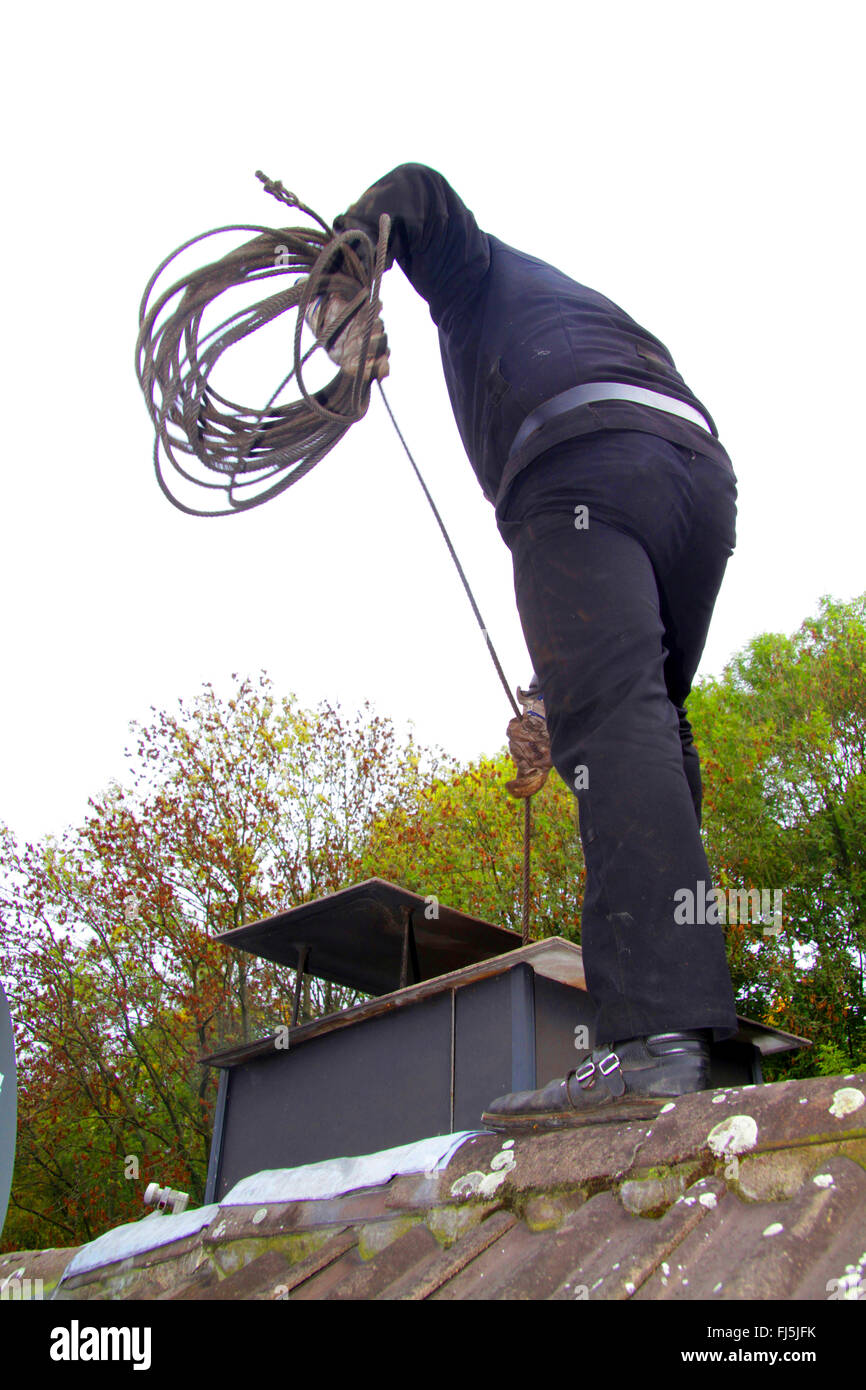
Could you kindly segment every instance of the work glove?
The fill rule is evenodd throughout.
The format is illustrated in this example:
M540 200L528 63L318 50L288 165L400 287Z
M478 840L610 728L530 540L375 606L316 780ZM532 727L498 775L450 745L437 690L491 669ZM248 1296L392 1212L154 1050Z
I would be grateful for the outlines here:
M357 376L363 365L365 383L373 379L383 380L389 373L389 350L382 320L378 317L374 323L366 361L361 361L366 321L366 307L363 303L334 338L334 332L352 299L333 291L312 301L305 315L306 321L332 361L350 375Z
M517 798L530 797L540 790L546 781L552 766L543 697L535 688L525 691L518 688L517 698L524 711L522 715L513 717L507 725L509 751L517 770L517 777L505 784L508 793Z

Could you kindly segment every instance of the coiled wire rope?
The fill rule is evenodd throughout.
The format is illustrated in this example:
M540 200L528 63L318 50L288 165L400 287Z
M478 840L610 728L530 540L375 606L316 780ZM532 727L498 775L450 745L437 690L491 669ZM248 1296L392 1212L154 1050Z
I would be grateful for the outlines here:
M383 216L375 248L364 232L348 230L338 234L292 193L258 173L268 193L311 217L319 226L275 229L243 223L216 228L184 242L159 265L146 286L140 308L135 370L155 429L154 468L162 491L180 511L197 516L226 515L261 505L297 482L318 463L368 410L371 382L365 372L340 372L325 388L311 393L304 380L304 365L319 346L329 347L356 315L364 315L361 361L370 361L374 327L380 310L379 291L385 266L390 220ZM287 313L296 313L291 366L263 407L251 408L227 398L212 385L212 377L227 351ZM210 238L242 230L259 234L214 262L187 273L157 294L157 283L182 252ZM204 333L202 319L222 295L255 282L290 277L293 283L233 312ZM345 299L345 308L330 326L326 341L301 350L306 311L321 297L333 294ZM199 508L182 501L168 485L166 465L197 488L224 494L215 507ZM293 378L301 397L284 405L276 403Z

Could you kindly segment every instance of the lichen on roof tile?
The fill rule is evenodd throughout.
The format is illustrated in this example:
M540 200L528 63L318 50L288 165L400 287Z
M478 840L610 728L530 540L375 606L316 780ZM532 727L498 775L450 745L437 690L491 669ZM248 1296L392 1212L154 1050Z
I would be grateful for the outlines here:
M292 1188L268 1173L245 1179L244 1199L187 1211L181 1218L154 1216L134 1224L138 1249L126 1246L123 1230L108 1232L69 1260L56 1298L133 1298L310 1300L358 1298L635 1300L854 1299L866 1292L861 1213L866 1203L866 1106L861 1102L866 1076L788 1081L749 1089L747 1111L735 1088L682 1096L649 1124L608 1124L507 1138L480 1131L450 1147L456 1136L436 1136L441 1169L395 1173L393 1162L359 1163L348 1178L372 1184L323 1196L329 1185ZM23 1251L4 1272L34 1268L48 1253ZM735 1111L720 1121L718 1098Z

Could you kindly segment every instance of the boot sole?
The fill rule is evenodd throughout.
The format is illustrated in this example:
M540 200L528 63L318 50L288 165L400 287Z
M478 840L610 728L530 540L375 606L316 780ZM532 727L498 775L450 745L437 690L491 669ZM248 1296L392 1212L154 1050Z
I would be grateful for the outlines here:
M566 1129L621 1122L654 1119L666 1105L676 1098L626 1095L607 1104L582 1110L575 1110L512 1115L483 1113L481 1119L485 1126L498 1132L530 1132L543 1129Z

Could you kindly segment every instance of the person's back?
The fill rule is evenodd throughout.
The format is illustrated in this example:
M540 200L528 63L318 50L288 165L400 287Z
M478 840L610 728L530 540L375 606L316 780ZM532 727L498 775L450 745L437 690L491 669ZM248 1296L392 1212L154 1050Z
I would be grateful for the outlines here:
M463 443L486 497L502 512L508 486L519 471L558 439L604 428L636 428L694 447L696 429L706 436L716 433L711 417L680 376L668 349L614 302L547 263L510 246L480 229L474 216L442 176L426 166L406 164L376 183L334 223L336 228L358 227L375 239L381 212L391 216L390 254L428 304L439 335L446 384ZM540 406L575 386L612 382L661 395L704 417L703 427L686 418L648 407L641 398L598 398L590 411L579 406L545 425L509 468L512 446L527 417ZM724 454L715 438L706 437L702 447Z

